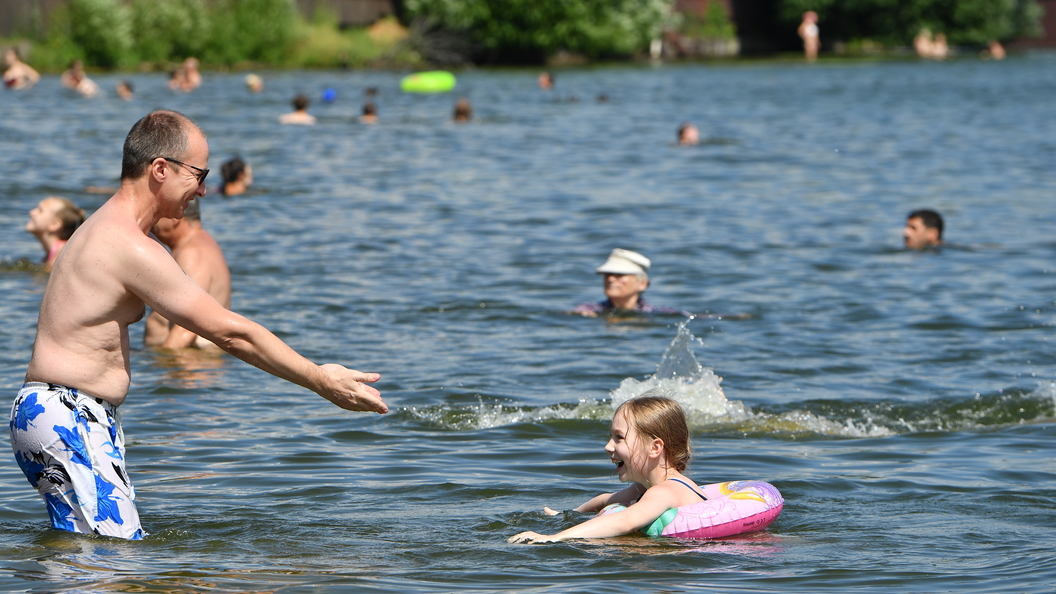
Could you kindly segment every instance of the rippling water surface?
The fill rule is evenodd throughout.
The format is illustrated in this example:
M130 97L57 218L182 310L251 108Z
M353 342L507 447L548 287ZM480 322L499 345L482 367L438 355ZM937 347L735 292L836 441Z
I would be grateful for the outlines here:
M133 543L51 532L41 503L9 455L0 468L0 589L7 591L243 592L668 591L1048 592L1056 578L1056 460L1054 453L1056 278L1056 110L1056 55L1036 54L999 62L703 65L606 68L561 72L556 93L541 93L529 71L460 72L456 95L402 96L397 72L267 72L265 93L246 94L239 75L210 75L194 95L172 95L158 75L133 75L137 99L76 99L49 76L29 93L0 93L0 341L0 381L12 399L23 378L46 278L19 259L38 260L40 247L22 228L29 210L45 195L62 194L94 211L106 197L83 189L116 184L123 136L152 107L178 108L199 122L210 138L212 169L237 152L253 165L257 182L248 196L203 199L203 221L225 249L234 279L233 308L271 328L306 356L383 374L379 386L393 411L384 417L350 413L227 356L133 350L133 389L123 411L130 469L149 539ZM785 511L767 532L721 542L684 542L633 537L541 546L506 545L505 538L521 530L558 531L583 519L574 513L543 517L542 505L567 509L617 485L603 448L614 403L657 385L677 395L689 412L696 455L689 474L702 483L753 477L775 483L786 499ZM607 321L566 315L576 303L603 298L594 269L614 246L639 250L654 260L650 301L700 314ZM948 247L921 253L900 249L905 213L932 206L946 215ZM296 91L317 97L330 86L339 98L312 106L316 127L280 127L275 123ZM363 89L377 86L381 122L372 128L356 122ZM675 147L675 128L686 119L702 127L701 146ZM460 127L448 121L457 95L472 99L476 120ZM98 77L108 92L119 78Z

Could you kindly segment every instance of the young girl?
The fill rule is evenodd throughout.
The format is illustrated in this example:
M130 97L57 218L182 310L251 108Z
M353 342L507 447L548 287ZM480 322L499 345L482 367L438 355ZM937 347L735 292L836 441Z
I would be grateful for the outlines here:
M689 430L680 404L668 398L647 395L624 402L617 410L611 423L611 436L605 448L615 466L619 480L633 484L617 492L602 494L575 508L576 512L597 512L612 504L623 504L627 509L598 516L554 535L543 535L533 532L523 532L508 539L512 543L544 543L576 538L600 538L627 534L646 527L669 509L699 502L705 499L693 482L682 474L690 458ZM545 514L554 515L559 512L544 507Z
M38 238L45 252L45 257L43 262L45 271L49 272L63 247L76 229L84 222L86 214L84 210L77 207L70 201L64 198L55 196L49 196L40 201L36 207L29 212L30 217L24 229Z

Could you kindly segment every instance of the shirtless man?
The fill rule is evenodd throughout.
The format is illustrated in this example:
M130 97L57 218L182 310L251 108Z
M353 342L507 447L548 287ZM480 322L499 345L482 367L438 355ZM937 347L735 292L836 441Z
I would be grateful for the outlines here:
M75 60L71 63L71 67L61 75L60 81L64 87L75 91L82 96L88 98L94 97L98 93L99 89L98 85L93 80L89 79L83 69L83 64L81 60Z
M210 294L219 303L229 310L231 298L231 283L230 272L221 248L212 236L201 226L199 201L193 201L188 206L182 219L164 218L154 225L152 231L156 238L170 249L173 258L187 275ZM213 343L180 326L171 323L157 311L152 311L145 321L144 344L148 346L160 346L164 348L216 348Z
M316 118L307 112L310 101L306 95L302 94L297 94L292 101L294 111L280 116L279 119L280 124L305 125L314 125L316 122Z
M14 90L28 89L35 85L40 79L40 75L31 67L20 60L17 53L14 49L8 49L5 54L5 62L6 68L3 75L4 84L8 88Z
M330 364L320 366L304 358L265 328L225 308L183 272L164 247L147 235L161 218L181 218L190 201L205 195L209 148L203 132L186 117L171 111L154 111L135 124L125 140L120 189L74 233L56 264L42 298L36 339L24 384L12 406L11 441L19 466L44 499L54 528L137 540L144 536L134 502L135 492L124 469L124 439L117 410L127 396L131 379L128 326L142 318L146 305L231 354L271 374L311 390L345 410L385 413L388 409L377 390L363 382L376 382L381 376Z

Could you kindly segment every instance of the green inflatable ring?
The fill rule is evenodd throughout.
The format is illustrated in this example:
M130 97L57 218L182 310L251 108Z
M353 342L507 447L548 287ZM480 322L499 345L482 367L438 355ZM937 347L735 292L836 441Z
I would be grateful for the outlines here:
M452 73L445 71L428 71L408 75L401 80L401 91L411 93L438 93L451 91L456 86L456 78Z

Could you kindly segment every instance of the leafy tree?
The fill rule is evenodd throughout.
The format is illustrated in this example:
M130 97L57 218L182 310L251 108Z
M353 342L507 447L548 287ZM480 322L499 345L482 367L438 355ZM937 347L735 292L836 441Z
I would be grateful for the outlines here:
M70 40L82 49L85 60L90 64L108 67L127 65L134 61L133 49L134 45L131 16L128 7L117 0L70 0L68 8L68 23Z
M133 0L130 5L136 40L137 57L141 60L154 62L171 60L175 61L188 56L200 56L210 35L210 19L202 0Z
M446 30L467 34L477 47L482 59L493 62L539 62L561 49L591 57L627 56L645 50L651 39L658 37L661 29L672 12L672 0L404 0L406 17L438 24Z
M847 40L869 39L891 45L908 45L921 28L927 28L934 32L944 32L952 44L984 44L992 39L1005 40L1039 34L1041 10L1035 0L779 0L780 14L789 27L796 27L804 11L813 10L819 14L819 21L824 37Z

